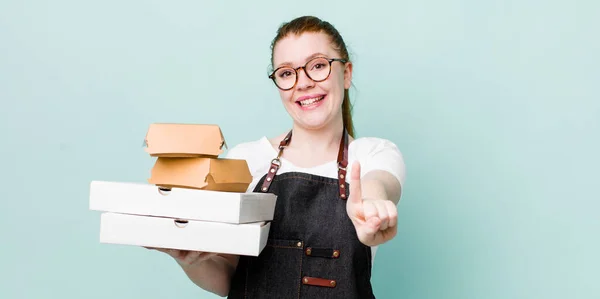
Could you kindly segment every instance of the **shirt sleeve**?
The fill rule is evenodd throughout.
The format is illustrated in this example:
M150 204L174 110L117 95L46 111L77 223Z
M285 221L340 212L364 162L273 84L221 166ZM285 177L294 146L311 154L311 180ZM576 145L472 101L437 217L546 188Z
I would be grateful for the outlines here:
M236 145L233 147L228 149L225 156L226 159L246 159L246 154L245 156L246 151L244 151L243 145Z
M364 140L367 144L360 150L361 172L361 176L373 170L382 170L387 171L397 178L401 186L404 186L406 175L406 168L404 159L402 153L394 143L386 139L374 138L369 138Z

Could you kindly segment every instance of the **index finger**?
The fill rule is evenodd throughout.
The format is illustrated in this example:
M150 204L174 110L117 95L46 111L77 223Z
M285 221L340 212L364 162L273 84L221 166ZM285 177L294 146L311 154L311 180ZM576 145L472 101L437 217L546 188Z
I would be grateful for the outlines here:
M355 161L352 166L351 174L350 179L349 197L349 201L353 203L360 203L362 200L362 194L360 177L361 169L360 163L357 161Z

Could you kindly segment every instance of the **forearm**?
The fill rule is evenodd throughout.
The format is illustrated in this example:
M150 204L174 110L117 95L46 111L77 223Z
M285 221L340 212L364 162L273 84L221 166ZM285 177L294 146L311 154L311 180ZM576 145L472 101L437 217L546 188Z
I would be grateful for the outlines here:
M379 199L384 199L389 200L396 204L399 202L401 195L401 187L397 179L387 172L378 170L368 172L361 180L362 198Z
M230 257L226 258L218 255L194 265L186 265L179 263L183 270L192 282L203 289L223 297L227 296L230 288L230 281L232 276L235 271L236 263L231 259L237 259L234 257Z

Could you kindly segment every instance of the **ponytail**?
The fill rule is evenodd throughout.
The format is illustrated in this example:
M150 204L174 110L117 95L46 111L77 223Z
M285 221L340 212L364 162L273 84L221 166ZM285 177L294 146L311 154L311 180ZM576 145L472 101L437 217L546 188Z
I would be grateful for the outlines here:
M352 115L352 106L350 102L349 91L347 88L344 93L343 103L342 104L343 122L344 126L346 129L349 135L355 138L354 125L353 126Z

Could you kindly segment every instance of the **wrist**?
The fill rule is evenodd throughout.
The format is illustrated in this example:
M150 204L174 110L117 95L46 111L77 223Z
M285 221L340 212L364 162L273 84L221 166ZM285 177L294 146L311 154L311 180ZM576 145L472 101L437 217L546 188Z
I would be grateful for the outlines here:
M362 191L362 200L389 200L386 192L385 187L380 181L373 179L368 180L364 180L361 187Z

